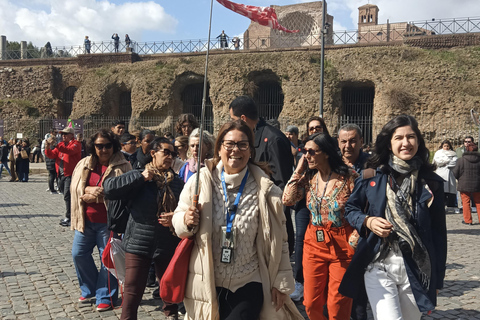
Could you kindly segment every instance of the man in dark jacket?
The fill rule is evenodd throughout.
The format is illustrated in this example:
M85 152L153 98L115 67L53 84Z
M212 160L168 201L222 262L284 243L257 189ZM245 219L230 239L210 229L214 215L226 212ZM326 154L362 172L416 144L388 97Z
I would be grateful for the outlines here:
M233 100L229 107L230 117L234 120L242 119L254 131L255 137L255 162L267 162L272 172L270 178L275 184L283 190L284 187L290 178L293 172L294 159L291 151L290 142L281 131L266 123L264 119L259 118L257 105L251 97L247 96L240 96ZM294 249L294 232L290 209L286 206L285 211L287 222L287 229L290 254Z
M350 123L344 125L339 129L338 134L338 145L341 152L343 161L350 167L354 169L357 173L361 174L364 168L365 163L370 155L363 152L361 148L363 144L363 136L361 128L355 124Z
M473 225L470 201L473 200L477 209L477 212L480 222L480 153L478 153L478 147L472 142L467 145L462 157L458 159L456 164L452 171L455 177L458 181L457 189L460 193L461 198L463 205L463 213L464 219L461 223L469 225Z
M62 141L55 147L51 150L52 139L47 139L45 146L45 155L51 159L55 159L56 166L58 169L58 174L60 186L59 187L63 186L64 199L66 206L66 211L65 218L61 220L60 225L67 227L70 225L70 214L71 210L70 206L71 202L70 191L71 176L76 165L81 159L81 145L78 141L74 139L74 129L70 127L59 131L62 136Z

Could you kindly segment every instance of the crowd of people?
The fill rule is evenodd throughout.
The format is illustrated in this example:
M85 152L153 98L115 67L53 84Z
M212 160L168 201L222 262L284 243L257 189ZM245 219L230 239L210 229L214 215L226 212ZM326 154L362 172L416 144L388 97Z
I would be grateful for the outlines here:
M355 124L344 124L332 137L323 118L314 115L305 122L306 132L301 138L299 127L289 126L282 132L259 117L255 101L246 95L233 100L229 107L230 119L220 129L216 137L204 130L201 147L199 122L192 114L181 114L175 127L176 135L165 133L159 136L154 131L145 129L137 134L127 132L124 121L115 121L109 129L101 129L85 141L70 128L49 131L40 146L48 171L48 191L64 193L65 215L59 223L74 230L72 256L80 287L79 303L95 300L98 312L117 307L119 285L103 265L97 270L92 253L96 246L101 256L110 236L121 238L125 254L125 275L121 319L135 319L146 286L158 286L181 238L193 238L195 243L190 257L184 302L187 319L303 319L294 303L302 300L310 319L367 319L367 303L376 319L420 319L422 314L435 308L438 291L443 288L446 264L446 208L463 205L463 224L472 225L471 201L475 202L480 219L480 155L472 137L466 137L464 146L454 151L449 141L443 141L430 163L430 155L415 118L407 115L397 116L384 125L370 151L365 148L361 128ZM9 144L0 139L1 165L11 173L14 167L20 181L28 181L28 160L23 159L22 150L30 154L28 140ZM125 201L129 214L124 234L114 234L108 229L109 202ZM178 319L178 305L164 301L163 309L168 319ZM199 194L195 193L196 182L195 175L199 175ZM296 229L291 221L293 209ZM294 269L289 259L293 253Z

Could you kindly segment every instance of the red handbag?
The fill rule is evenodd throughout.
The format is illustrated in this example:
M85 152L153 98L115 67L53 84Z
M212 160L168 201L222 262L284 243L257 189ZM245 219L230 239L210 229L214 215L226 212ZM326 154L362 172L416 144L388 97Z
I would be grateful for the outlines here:
M176 248L175 252L160 282L160 296L162 300L168 303L178 304L183 301L185 293L186 282L187 278L190 258L194 243L193 238L183 238Z
M105 267L110 269L115 268L115 266L110 254L111 248L111 244L112 234L111 234L103 251L101 259L103 264Z

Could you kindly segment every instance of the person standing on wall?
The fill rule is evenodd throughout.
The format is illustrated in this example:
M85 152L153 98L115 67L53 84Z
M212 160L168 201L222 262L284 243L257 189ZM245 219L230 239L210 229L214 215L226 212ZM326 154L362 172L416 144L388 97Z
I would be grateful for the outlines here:
M53 138L47 139L45 146L45 153L48 158L55 159L58 170L59 184L59 189L63 191L66 210L65 218L61 220L60 225L66 227L70 226L71 208L71 197L70 192L71 176L76 165L81 159L81 145L78 141L74 139L74 128L68 127L60 131L62 138L62 142L58 143L52 150L51 147Z
M1 161L0 166L0 179L3 169L4 166L7 171L10 176L11 174L11 172L8 165L8 153L10 148L9 147L8 143L4 143L4 139L0 139L0 157Z
M223 50L226 50L224 49L228 48L228 39L230 38L225 33L223 29L222 32L218 37L217 35L217 39L220 39L220 45Z
M85 36L84 45L86 54L90 54L91 47L91 43L88 36Z
M115 33L112 36L113 41L114 39L114 52L117 53L119 52L119 41L120 39L117 33Z

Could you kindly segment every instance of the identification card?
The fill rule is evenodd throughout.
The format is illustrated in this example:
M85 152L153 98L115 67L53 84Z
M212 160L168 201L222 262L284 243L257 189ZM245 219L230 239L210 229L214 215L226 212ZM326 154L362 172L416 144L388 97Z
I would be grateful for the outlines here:
M221 258L221 262L224 263L231 263L232 260L233 250L234 249L228 248L223 247L222 249Z
M322 230L317 230L316 233L317 238L317 242L323 242L325 240L324 235L324 231Z
M222 226L222 231L221 242L220 246L222 247L231 248L233 249L234 247L236 232L235 227L232 227L232 229L229 236L227 236L226 227L227 226Z

